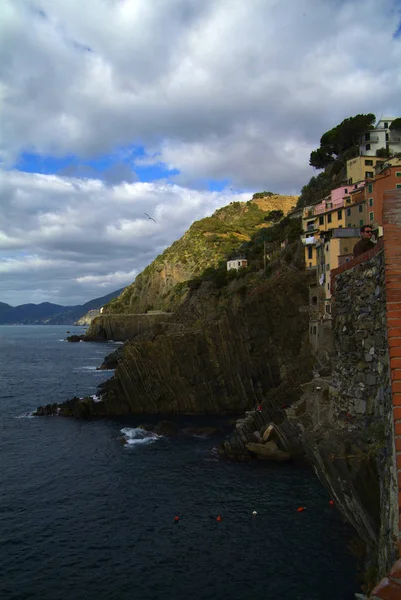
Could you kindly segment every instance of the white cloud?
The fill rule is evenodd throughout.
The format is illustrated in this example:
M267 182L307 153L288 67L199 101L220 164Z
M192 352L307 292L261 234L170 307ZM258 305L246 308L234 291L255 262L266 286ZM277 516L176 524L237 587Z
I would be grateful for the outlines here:
M220 0L2 0L0 10L0 158L9 169L24 151L52 157L76 156L82 163L64 168L62 176L26 175L11 171L2 176L0 246L3 266L8 263L1 300L16 302L42 298L76 302L92 297L101 278L139 270L197 219L231 198L194 191L210 179L229 181L232 188L297 193L313 172L308 166L309 152L317 146L322 133L350 115L365 112L399 115L401 40L392 38L401 18L401 8L398 0ZM180 173L171 179L178 185L138 183L135 169L159 162ZM95 178L95 171L86 161L108 154L119 160L105 171L103 183ZM27 257L58 261L59 265L32 266ZM145 157L134 161L128 149L134 146L145 147ZM11 257L26 264L25 272L10 271ZM155 217L157 223L143 220L145 211Z
M57 155L73 153L86 158L113 151L118 146L142 143L165 153L170 165L181 170L184 178L190 181L191 173L186 173L187 161L178 150L183 147L201 158L196 175L204 179L213 176L233 177L242 187L258 187L263 176L289 192L285 178L274 177L286 155L279 151L288 141L301 149L301 157L314 146L324 130L356 112L373 111L391 113L399 111L401 42L392 38L397 25L396 0L327 0L323 2L316 0L256 0L246 3L241 0L158 0L150 1L72 0L3 0L0 38L3 109L3 156L10 161L24 148ZM305 161L291 184L299 187L309 172ZM226 161L221 154L221 147L231 152Z

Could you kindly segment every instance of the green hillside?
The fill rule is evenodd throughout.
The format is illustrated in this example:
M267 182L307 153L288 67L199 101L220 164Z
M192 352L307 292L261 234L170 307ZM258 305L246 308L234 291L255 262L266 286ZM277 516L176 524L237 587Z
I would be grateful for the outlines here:
M225 207L219 209L211 216L194 222L187 232L154 260L118 298L108 303L104 309L104 313L140 313L155 309L168 311L175 310L182 302L188 290L186 283L207 273L207 269L226 269L225 263L232 253L239 251L246 251L252 238L262 228L274 222L277 218L277 211L281 210L285 214L297 203L297 197L274 195L244 202L234 202Z

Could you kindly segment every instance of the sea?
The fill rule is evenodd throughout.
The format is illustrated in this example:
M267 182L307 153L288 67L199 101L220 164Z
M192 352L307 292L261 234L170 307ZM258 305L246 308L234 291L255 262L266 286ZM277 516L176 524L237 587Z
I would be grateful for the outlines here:
M348 548L353 534L311 470L305 466L261 462L237 463L218 458L217 449L223 438L182 435L170 439L146 434L137 426L147 420L145 416L89 420L78 420L60 417L32 417L37 405L63 401L73 396L96 395L97 386L114 373L96 370L105 356L118 346L114 343L66 343L66 326L0 326L0 600L228 600L348 600L358 591L357 562ZM181 425L197 426L201 420L181 417ZM83 329L75 326L70 333L83 333ZM211 418L206 424L217 424Z

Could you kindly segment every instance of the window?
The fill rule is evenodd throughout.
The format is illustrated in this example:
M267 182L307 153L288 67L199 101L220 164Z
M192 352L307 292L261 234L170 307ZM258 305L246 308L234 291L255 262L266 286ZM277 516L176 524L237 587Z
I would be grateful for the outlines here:
M312 259L313 253L313 249L312 247L308 247L308 259Z
M371 206L372 208L373 204L373 198L369 198L369 206Z
M360 227L362 227L364 225L364 221L361 219L359 222Z
M399 171L395 173L396 178L397 177L401 177L401 172Z
M373 212L369 212L369 221L373 221L374 219L374 214Z
M374 177L374 173L370 171L366 171L365 174L365 178L367 179L372 178Z
M326 264L326 271L329 271L330 269L330 265L328 264Z
M399 189L401 189L401 184L396 184L396 188Z
M373 185L374 184L370 183L368 185L368 192L371 193L372 193L373 189Z
M366 144L366 151L369 151L371 149L371 145L370 144Z
M389 134L387 133L386 132L385 137L386 142L389 141Z
M370 133L365 133L365 141L370 141Z
M350 228L351 227L351 223L348 223L347 226L348 227Z
M346 188L345 187L344 193L347 194L348 193L348 189Z
M238 267L242 266L241 265L241 263L239 260L237 263Z
M327 217L328 223L331 223L332 221L332 216L330 212Z
M351 214L351 208L347 208L346 214L348 215L346 216L350 216Z
M388 122L384 122L384 128L387 129L388 129Z
M365 166L373 166L373 160L365 160Z
M363 210L363 206L361 205L359 205L358 210L360 212L364 211Z
M325 217L321 216L319 218L319 225L323 225L324 223L324 218Z
M312 296L311 301L311 305L316 306L317 304L317 296Z
M343 250L344 250L345 253L348 252L348 248L346 245Z
M327 289L330 290L330 285L328 282L327 287Z
M331 307L328 303L327 305L326 303L325 308L326 313L329 313L330 315L331 311Z
M338 210L337 215L338 220L342 220L342 210Z

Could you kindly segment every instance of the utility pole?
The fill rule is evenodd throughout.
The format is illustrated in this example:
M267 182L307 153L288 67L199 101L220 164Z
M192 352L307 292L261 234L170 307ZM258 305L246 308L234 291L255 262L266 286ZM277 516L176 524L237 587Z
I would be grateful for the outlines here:
M263 242L264 254L264 277L266 277L266 241Z

